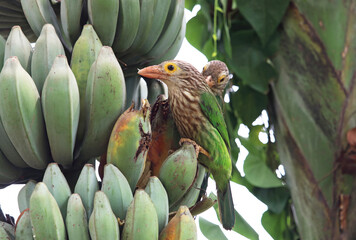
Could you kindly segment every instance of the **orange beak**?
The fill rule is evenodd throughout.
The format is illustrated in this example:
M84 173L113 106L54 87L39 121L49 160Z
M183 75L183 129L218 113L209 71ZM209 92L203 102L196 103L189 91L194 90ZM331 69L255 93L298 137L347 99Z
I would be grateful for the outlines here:
M154 65L142 69L138 71L138 74L144 77L148 78L164 80L167 79L168 75L167 73L163 71L161 67L158 65Z

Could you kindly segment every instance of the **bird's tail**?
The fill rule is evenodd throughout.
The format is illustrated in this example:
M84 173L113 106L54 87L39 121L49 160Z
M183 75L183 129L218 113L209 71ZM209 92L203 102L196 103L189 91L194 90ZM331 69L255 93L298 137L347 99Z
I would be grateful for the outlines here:
M225 230L231 230L233 227L235 223L235 213L234 206L231 193L230 182L228 181L225 191L217 190L217 194L219 210L220 220Z

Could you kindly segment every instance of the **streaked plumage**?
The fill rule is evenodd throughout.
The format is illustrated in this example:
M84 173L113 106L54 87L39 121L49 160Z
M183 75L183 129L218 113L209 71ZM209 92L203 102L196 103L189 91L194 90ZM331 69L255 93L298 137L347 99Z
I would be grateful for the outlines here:
M223 97L223 93L230 79L230 77L229 70L227 66L224 62L218 60L214 60L209 62L205 65L203 69L202 74L204 76L207 83L214 94L216 96Z
M199 161L208 168L212 174L217 185L219 206L221 218L224 228L229 229L233 227L235 218L230 186L229 180L231 175L232 165L230 157L230 144L225 122L222 113L221 109L214 95L205 81L205 77L195 68L190 64L183 61L171 60L163 63L145 68L137 72L142 76L162 80L168 87L168 99L175 123L182 138L188 138L193 140L210 154L209 157L202 155L199 156Z

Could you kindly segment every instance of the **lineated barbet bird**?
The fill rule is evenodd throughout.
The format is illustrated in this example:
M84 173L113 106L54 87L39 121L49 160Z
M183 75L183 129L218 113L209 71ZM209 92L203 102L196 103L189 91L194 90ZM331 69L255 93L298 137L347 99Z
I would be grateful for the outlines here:
M230 155L230 146L228 134L222 111L213 93L206 82L204 76L193 66L187 62L176 60L170 60L157 65L150 66L138 71L138 74L144 77L158 79L164 82L168 87L168 100L176 126L182 138L187 138L196 142L202 149L199 161L202 164L211 172L216 183L220 218L224 228L230 230L234 226L235 218L234 208L229 180L231 176L232 166Z
M224 62L218 60L214 60L209 62L205 65L203 69L202 74L204 76L207 83L214 94L216 96L223 98L223 93L232 76L232 75L229 74L229 70L227 66Z

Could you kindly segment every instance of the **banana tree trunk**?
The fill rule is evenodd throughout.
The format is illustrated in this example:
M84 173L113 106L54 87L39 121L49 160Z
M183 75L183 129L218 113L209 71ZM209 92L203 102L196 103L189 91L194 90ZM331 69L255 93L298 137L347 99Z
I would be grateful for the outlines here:
M287 174L287 181L292 193L294 216L297 224L301 239L356 239L356 182L354 177L356 172L351 169L352 164L350 150L346 136L348 131L356 126L356 1L310 0L296 0L289 8L283 21L282 28L282 36L280 42L280 50L275 58L274 63L279 71L279 78L272 86L274 98L275 120L275 128L281 162L284 166Z

